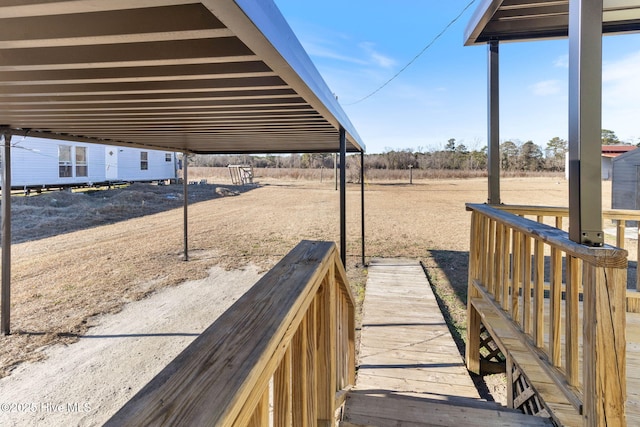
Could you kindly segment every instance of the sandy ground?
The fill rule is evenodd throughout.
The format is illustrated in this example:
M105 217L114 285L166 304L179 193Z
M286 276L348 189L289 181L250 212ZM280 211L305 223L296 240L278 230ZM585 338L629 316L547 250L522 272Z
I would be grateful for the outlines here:
M4 427L13 426L100 426L176 356L240 296L260 278L257 267L250 266L240 270L228 271L213 267L208 278L164 289L145 299L130 303L119 313L89 319L93 327L77 342L70 345L56 345L45 350L47 358L44 362L20 365L11 375L0 380L0 425Z

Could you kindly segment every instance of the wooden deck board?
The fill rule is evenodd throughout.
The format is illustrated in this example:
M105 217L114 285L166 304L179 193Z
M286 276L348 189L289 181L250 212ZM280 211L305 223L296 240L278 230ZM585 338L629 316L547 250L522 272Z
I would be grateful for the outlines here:
M373 260L369 267L364 309L360 358L356 390L394 390L398 392L448 394L476 399L480 398L448 329L422 268L416 261L394 260Z
M435 426L530 425L548 425L545 420L516 413L481 399L447 326L421 266L414 260L376 260L370 262L363 312L363 321L356 386L348 397L343 426L384 426L388 425L408 427L431 425Z
M626 413L628 426L636 425L640 425L640 314L636 313L626 313L627 327L626 331L627 347L627 392Z

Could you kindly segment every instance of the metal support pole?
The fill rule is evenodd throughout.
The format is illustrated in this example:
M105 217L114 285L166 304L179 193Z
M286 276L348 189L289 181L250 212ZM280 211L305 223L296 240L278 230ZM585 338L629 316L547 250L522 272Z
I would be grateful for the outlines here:
M488 45L488 151L488 204L496 205L501 203L500 194L500 144L499 139L500 135L499 128L499 45L498 41L491 41Z
M362 150L360 154L361 162L360 174L361 194L361 223L362 255L362 267L366 267L365 256L365 194L365 188L364 179L365 175L364 172L365 168L364 159L364 153Z
M339 131L340 145L340 252L342 263L346 268L346 133L342 126Z
M2 135L3 142L2 161L2 185L1 194L2 210L1 214L2 234L1 244L2 248L2 261L1 293L0 334L5 335L10 335L10 310L11 268L11 143L11 134L6 133Z
M572 241L592 246L602 246L604 242L602 223L601 143L602 89L602 34L603 0L570 0L569 7L569 236Z
M183 220L184 242L184 261L189 261L188 248L188 161L187 154L185 151L183 154L183 195L184 199L183 204Z
M337 154L335 153L333 154L334 166L334 172L335 188L336 192L338 189L338 177L337 158Z

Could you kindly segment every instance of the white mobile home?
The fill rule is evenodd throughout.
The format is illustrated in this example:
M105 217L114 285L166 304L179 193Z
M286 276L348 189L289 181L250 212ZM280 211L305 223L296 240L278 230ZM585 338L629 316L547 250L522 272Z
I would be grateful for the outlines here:
M12 188L66 187L91 185L103 183L164 180L176 178L176 169L177 163L175 153L164 151L92 144L28 137L24 138L14 137L11 141Z

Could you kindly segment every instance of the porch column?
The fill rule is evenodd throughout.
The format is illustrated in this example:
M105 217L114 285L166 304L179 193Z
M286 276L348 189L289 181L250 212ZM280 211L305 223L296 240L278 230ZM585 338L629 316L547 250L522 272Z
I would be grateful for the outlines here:
M346 134L345 129L341 127L339 131L340 147L340 254L343 265L346 267Z
M493 205L501 204L500 193L500 163L499 120L499 42L495 40L488 43L488 104L487 108L488 118L488 162L487 166L488 172L488 204Z
M183 223L184 255L184 261L189 261L188 250L188 163L187 152L183 152L183 157L183 199L184 197L183 206Z
M602 34L603 0L570 0L569 5L569 236L572 241L591 246L602 246L604 240L602 223L601 152L602 47Z
M1 135L3 140L2 163L2 187L1 191L2 203L1 219L2 227L2 237L1 241L2 251L2 258L1 262L2 268L1 286L0 331L2 335L10 335L10 298L11 276L11 143L11 133L5 133Z

